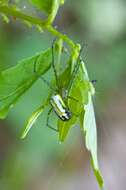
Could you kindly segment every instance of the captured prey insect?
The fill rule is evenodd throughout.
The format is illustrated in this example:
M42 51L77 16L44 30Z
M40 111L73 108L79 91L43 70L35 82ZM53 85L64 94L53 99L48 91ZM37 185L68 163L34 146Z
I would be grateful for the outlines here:
M50 98L50 102L51 108L48 112L46 124L46 126L56 131L59 131L58 127L57 129L56 129L49 124L49 120L51 112L54 111L58 117L61 121L66 122L70 120L73 116L76 116L77 118L77 114L73 113L70 109L66 100L71 99L69 100L77 102L79 101L75 98L69 95L70 90L79 68L80 64L80 63L77 62L81 60L80 56L80 52L77 60L77 61L73 69L70 80L69 80L67 85L67 89L64 89L64 87L61 87L59 83L60 81L59 77L57 73L56 67L54 61L55 63L54 56L54 49L55 41L53 41L52 48L52 66L55 78L56 85L56 89L55 90L52 86L45 78L41 76L40 79L51 89L52 93L51 97ZM34 64L34 72L37 73L37 59Z

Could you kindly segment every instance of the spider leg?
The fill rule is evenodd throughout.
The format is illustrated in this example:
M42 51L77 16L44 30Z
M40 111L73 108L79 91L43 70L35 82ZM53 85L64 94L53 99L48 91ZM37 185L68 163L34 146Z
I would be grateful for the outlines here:
M79 117L79 114L73 113L72 111L73 116L78 117Z
M35 59L33 67L33 72L36 73L37 73L37 61L39 57L38 55Z
M49 124L49 121L50 115L53 109L51 108L48 112L47 117L46 126L55 131L58 132L58 129L56 129Z
M52 66L55 78L56 84L59 90L58 76L55 64L55 60L54 51L54 46L56 39L54 39L52 43Z
M39 78L53 91L55 91L55 90L51 85L44 77L40 76ZM34 62L33 71L35 74L37 74L37 62L38 58L37 56Z
M69 93L75 78L76 78L76 76L79 70L80 66L82 62L82 59L81 54L83 50L84 46L84 43L80 50L78 57L76 61L76 65L75 63L72 74L71 79L68 85L68 93Z
M75 98L70 96L67 96L67 98L77 102L80 103L78 102L80 101ZM79 117L79 114L77 114L73 112L72 113L75 117Z
M78 102L80 101L75 98L71 96L67 96L67 98L77 102Z

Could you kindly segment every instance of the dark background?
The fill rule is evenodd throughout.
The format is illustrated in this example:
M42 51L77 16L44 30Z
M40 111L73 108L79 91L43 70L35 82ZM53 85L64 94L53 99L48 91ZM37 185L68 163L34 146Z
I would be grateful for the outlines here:
M126 2L123 0L71 0L67 0L65 4L60 10L55 22L59 30L69 35L74 41L82 44L85 43L85 48L83 54L84 59L91 79L97 79L96 88L96 94L94 98L94 105L96 114L98 133L98 152L100 167L105 180L106 185L108 189L120 190L126 190L125 180L126 176L125 168L126 152L126 128L126 66ZM11 110L6 120L0 122L0 190L7 190L56 190L58 189L63 190L84 190L82 189L90 190L92 189L97 190L98 186L90 166L89 159L89 155L85 149L82 137L78 126L72 128L64 144L59 144L57 134L49 129L45 127L46 112L40 117L34 127L30 132L27 138L23 141L19 139L20 132L26 120L31 113L48 94L48 88L39 81L20 99L15 108ZM12 19L9 24L4 24L0 18L0 69L2 70L16 64L18 60L25 58L47 48L51 45L52 38L51 34L43 33L38 32L35 27L29 28L20 22ZM27 5L25 1L22 1L21 8L31 13L31 8Z

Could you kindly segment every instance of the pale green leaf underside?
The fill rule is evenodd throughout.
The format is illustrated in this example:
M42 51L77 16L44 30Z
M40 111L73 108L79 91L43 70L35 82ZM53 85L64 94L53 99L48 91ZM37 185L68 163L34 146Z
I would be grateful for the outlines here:
M84 122L83 124L85 136L85 143L88 150L89 151L90 151L92 159L92 164L94 173L98 182L100 187L103 188L104 186L104 182L102 176L101 176L98 164L97 151L97 133L95 117L94 112L92 100L91 93L89 93L89 101L87 105L85 106L84 107L85 111L84 118Z
M85 141L86 147L91 154L92 165L94 173L95 176L98 182L100 188L103 188L104 186L104 182L99 169L97 154L97 132L95 116L94 111L92 99L92 94L94 94L94 90L93 85L90 85L90 89L88 93L88 103L85 105L84 106L83 124L83 128L85 136ZM82 63L83 72L84 72L86 78L88 79L88 74L86 69L84 63Z
M89 92L89 97L88 104L85 106L84 107L85 112L84 119L84 124L83 122L84 127L85 139L87 149L91 152L92 156L92 157L94 161L95 168L98 168L97 153L97 136L96 125L94 112L93 105L91 97L91 95Z

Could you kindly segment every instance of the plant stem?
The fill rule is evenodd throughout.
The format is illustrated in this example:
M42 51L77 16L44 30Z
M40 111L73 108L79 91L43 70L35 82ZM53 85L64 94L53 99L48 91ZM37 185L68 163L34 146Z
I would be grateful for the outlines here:
M74 48L76 47L76 44L66 35L61 33L57 30L51 25L49 25L45 22L47 21L44 21L37 17L33 17L21 12L22 11L18 10L15 8L11 6L5 5L0 4L0 12L5 14L13 16L22 20L30 22L32 24L39 25L39 26L43 28L41 29L46 29L47 31L51 33L55 36L62 39L67 43L70 45L74 52Z

